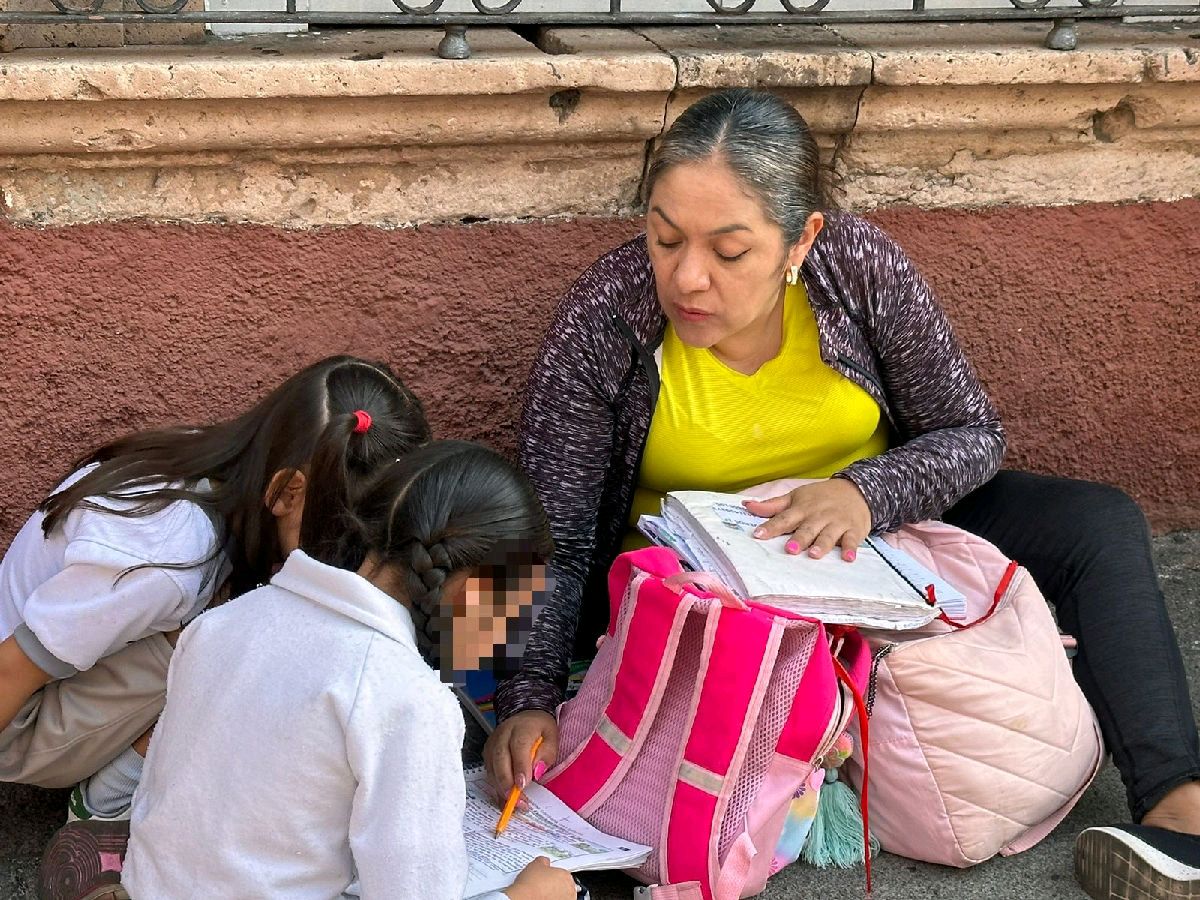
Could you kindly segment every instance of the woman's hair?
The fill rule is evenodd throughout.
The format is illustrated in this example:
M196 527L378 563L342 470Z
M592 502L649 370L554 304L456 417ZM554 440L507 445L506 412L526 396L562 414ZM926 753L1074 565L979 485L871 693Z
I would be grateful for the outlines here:
M715 159L724 162L761 202L768 218L780 227L789 246L799 239L812 212L829 207L817 145L805 120L792 106L770 93L736 87L711 93L688 107L661 138L652 155L645 181L645 200L649 197L658 179L677 165Z
M236 595L267 581L282 555L275 518L269 509L288 482L282 478L272 496L266 496L274 473L307 467L319 451L326 469L337 471L339 491L429 439L429 429L420 401L386 365L339 355L317 362L291 377L242 415L213 425L173 427L136 432L106 444L76 462L73 470L95 463L95 467L69 487L48 497L41 505L47 536L75 508L102 509L118 516L137 517L153 514L175 501L186 500L200 505L219 523L220 541L213 554L225 551L232 565L231 594ZM367 412L371 421L366 431L355 431L360 419L355 411ZM324 510L305 507L303 519L326 514ZM117 502L111 505L98 503L99 498Z
M530 480L499 454L481 445L460 441L436 441L419 448L380 470L340 515L319 519L305 515L300 547L320 562L357 571L369 556L381 566L399 565L416 627L419 648L431 665L438 665L443 633L448 631L451 612L443 607L442 587L452 573L486 569L498 584L511 583L504 570L549 561L553 547L548 520ZM315 460L310 494L333 490L334 478L320 460Z

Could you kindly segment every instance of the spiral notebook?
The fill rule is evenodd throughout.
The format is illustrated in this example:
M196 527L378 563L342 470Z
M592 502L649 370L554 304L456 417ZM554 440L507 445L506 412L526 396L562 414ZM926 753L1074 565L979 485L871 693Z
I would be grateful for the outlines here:
M785 553L786 535L763 541L751 536L754 528L766 520L747 511L740 495L698 491L667 493L660 516L641 516L638 528L654 543L672 548L690 568L715 574L738 596L835 624L847 624L879 629L904 630L923 627L944 612L951 620L964 617L967 603L962 593L905 552L872 535L860 547L855 561L847 564L836 550L820 559ZM937 603L929 603L930 585Z

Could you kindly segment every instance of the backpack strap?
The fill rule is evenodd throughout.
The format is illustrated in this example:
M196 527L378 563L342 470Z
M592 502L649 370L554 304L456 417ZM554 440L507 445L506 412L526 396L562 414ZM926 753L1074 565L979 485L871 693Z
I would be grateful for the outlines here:
M685 729L662 838L664 878L674 883L699 882L704 900L737 900L744 886L755 850L748 836L731 847L723 871L718 862L719 826L726 812L774 669L784 631L783 622L773 616L713 604L709 610L696 688ZM730 714L737 710L744 711L739 717Z

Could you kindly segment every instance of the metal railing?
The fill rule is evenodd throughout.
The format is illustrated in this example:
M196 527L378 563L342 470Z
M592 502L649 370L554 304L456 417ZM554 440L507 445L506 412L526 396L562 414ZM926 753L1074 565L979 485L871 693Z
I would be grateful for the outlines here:
M466 30L473 25L532 27L547 25L574 26L728 24L838 24L869 23L1045 21L1051 25L1045 43L1054 50L1074 50L1078 42L1075 26L1077 20L1200 16L1200 3L1132 7L1114 0L1077 0L1079 7L1049 5L1051 0L1008 0L1010 5L981 8L926 8L926 0L912 0L909 9L827 9L832 0L814 0L810 3L780 0L781 9L773 9L775 0L704 0L709 9L696 11L625 11L620 0L609 0L608 12L558 9L524 13L519 10L524 0L471 0L474 11L441 12L446 0L428 0L424 3L393 0L396 12L349 12L298 9L297 0L284 0L280 11L184 11L189 0L135 0L138 11L123 9L123 0L51 0L59 12L0 11L0 24L101 24L106 23L177 24L249 24L372 25L444 28L445 36L437 48L439 57L462 60L471 56Z

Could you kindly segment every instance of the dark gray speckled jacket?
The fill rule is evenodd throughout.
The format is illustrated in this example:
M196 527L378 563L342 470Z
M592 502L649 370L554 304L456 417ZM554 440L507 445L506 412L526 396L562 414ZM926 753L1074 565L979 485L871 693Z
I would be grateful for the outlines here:
M501 719L528 708L552 711L561 700L566 671L578 636L579 648L589 647L606 625L605 578L624 534L660 382L653 354L666 328L643 235L604 255L575 282L561 302L531 373L520 426L520 462L535 484L548 514L556 547L553 564L556 590L528 642L520 674L501 685L496 701ZM880 404L892 428L892 449L880 456L855 462L836 475L854 481L868 501L875 532L934 517L995 475L1005 451L1005 437L997 412L966 358L924 279L897 244L877 227L846 213L829 220L800 270L820 332L821 355L825 363L866 390Z

